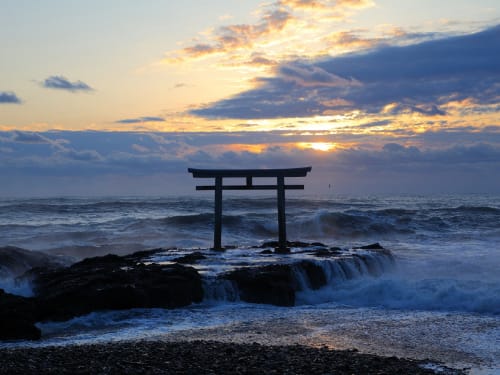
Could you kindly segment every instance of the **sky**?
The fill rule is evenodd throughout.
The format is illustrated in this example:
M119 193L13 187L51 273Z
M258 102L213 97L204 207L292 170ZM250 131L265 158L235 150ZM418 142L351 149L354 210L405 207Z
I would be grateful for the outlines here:
M181 2L162 0L0 0L0 196L112 195L157 195L194 193L195 183L186 168L276 168L312 166L311 174L304 180L307 194L495 194L500 192L500 5L498 0L395 1L391 0L185 0Z

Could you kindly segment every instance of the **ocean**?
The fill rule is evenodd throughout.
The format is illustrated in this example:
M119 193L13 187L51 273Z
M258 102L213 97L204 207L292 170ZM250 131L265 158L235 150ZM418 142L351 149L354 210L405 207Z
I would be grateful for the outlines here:
M263 259L253 246L277 239L278 231L275 196L267 194L224 194L222 244L232 247L208 263L200 262L196 266L205 278L205 300L199 304L176 310L148 309L94 313L65 322L39 323L43 337L41 341L1 343L1 347L59 345L139 339L170 340L210 339L277 344L302 344L335 348L356 348L363 352L437 360L451 366L471 368L474 374L500 373L500 196L377 196L355 197L331 195L310 196L301 194L287 194L286 207L288 240L320 243L347 250L377 242L394 254L395 263L390 265L383 259L375 259L380 271L375 274L359 267L348 277L335 271L331 264L321 263L323 267L329 267L329 284L317 291L304 286L298 294L295 307L282 307L245 303L238 300L236 292L226 285L213 285L213 277L232 268L263 264ZM12 246L50 254L70 262L87 257L112 253L123 254L146 249L163 248L171 250L150 259L154 262L169 262L171 258L194 251L211 252L213 233L213 195L196 193L190 196L168 197L75 197L19 199L0 198L0 247ZM30 296L30 285L18 283L0 265L0 287L12 293ZM266 257L264 263L289 262L305 256L292 248L292 254Z

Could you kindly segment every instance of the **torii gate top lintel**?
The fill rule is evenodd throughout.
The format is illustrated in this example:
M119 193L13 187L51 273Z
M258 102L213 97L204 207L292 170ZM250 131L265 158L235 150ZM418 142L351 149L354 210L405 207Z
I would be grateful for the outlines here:
M193 178L215 178L215 184L207 186L196 186L197 190L215 190L215 212L214 235L214 249L222 249L221 242L222 208L222 190L277 190L279 238L279 251L286 251L286 231L285 208L285 190L290 189L304 189L304 185L285 185L284 180L285 177L304 177L311 171L312 167L275 169L204 169L188 168L188 172L193 174ZM276 177L277 181L276 185L253 185L253 177L262 178ZM223 185L223 178L246 178L246 185Z
M307 167L278 169L204 169L188 168L188 172L193 174L193 178L206 178L225 177L229 178L236 177L276 177L280 176L287 177L304 177L311 171L312 167Z

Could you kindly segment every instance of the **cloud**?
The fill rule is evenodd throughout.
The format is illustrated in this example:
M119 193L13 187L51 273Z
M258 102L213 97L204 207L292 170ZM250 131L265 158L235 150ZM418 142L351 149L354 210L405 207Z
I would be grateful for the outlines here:
M282 0L279 2L281 5L288 6L298 8L311 8L313 9L318 8L322 8L326 7L323 1L315 0Z
M446 113L445 111L437 107L437 105L424 103L425 104L417 104L395 103L389 103L382 109L381 113L388 115L394 115L406 113L418 113L423 114L428 116L445 115Z
M199 43L186 47L179 51L175 51L165 60L171 62L182 61L187 58L196 58L214 54L228 52L243 48L248 48L252 47L255 41L267 35L283 30L293 17L289 12L281 8L276 8L264 12L258 23L254 24L238 24L223 26L216 29L209 38L206 43Z
M278 66L272 77L260 78L258 87L199 109L191 110L192 114L209 118L234 118L241 119L305 117L336 112L362 111L366 113L385 113L390 115L406 112L414 112L432 116L442 115L446 111L441 107L448 103L468 100L474 105L496 105L500 100L500 25L474 34L449 37L406 46L383 46L367 52L322 59L312 62L295 61Z
M380 127L384 127L392 124L394 122L390 120L379 120L377 121L373 121L361 124L362 125L357 125L357 128L365 128Z
M387 40L384 38L373 38L362 37L361 34L369 30L350 30L348 31L337 31L330 34L323 38L323 42L331 49L339 50L343 51L348 50L352 50L365 49L372 48ZM397 36L400 38L403 36L399 35Z
M306 29L321 33L324 27L319 20L324 21L332 19L337 21L343 19L354 10L370 7L374 5L372 0L280 0L261 5L257 12L259 18L255 23L241 24L232 24L214 28L202 33L203 38L196 38L187 46L179 50L167 52L164 62L171 63L181 63L185 61L210 56L221 55L230 63L235 63L235 51L241 59L245 49L248 55L253 52L261 54L267 50L271 39L275 49L283 42L282 50L290 50L289 40L291 36L296 39L301 39L300 34ZM244 58L243 63L249 61L254 63L265 62L269 66L270 59L262 60L255 58Z
M346 79L331 73L320 67L316 66L311 66L299 64L286 64L280 66L279 73L283 79L283 80L292 82L294 86L309 87L338 87L361 86L361 85L358 81L351 79Z
M99 162L103 160L103 158L97 151L93 150L83 150L63 149L57 155L70 160L78 161L91 162Z
M244 63L251 66L273 66L277 64L278 63L274 60L270 59L267 57L262 53L260 53L256 52L251 55L248 61Z
M93 91L93 89L87 84L81 81L77 81L73 82L70 81L66 78L62 76L50 76L41 83L42 87L46 88L62 90L73 92L77 92L81 91L86 92Z
M30 132L14 131L11 138L9 140L12 142L24 143L39 144L52 144L55 142L54 141L39 133Z
M54 178L63 178L67 181L78 181L80 192L82 180L91 185L112 175L119 181L125 176L140 176L134 186L147 188L154 176L165 173L163 180L174 185L180 183L177 176L185 177L186 184L178 189L182 194L195 185L186 171L186 167L215 168L274 168L312 165L314 174L307 178L308 188L313 185L321 186L333 182L337 192L356 193L393 192L417 193L421 191L466 192L496 192L500 187L500 175L491 172L500 169L500 133L495 126L482 132L476 130L458 129L452 132L430 132L426 134L392 140L388 137L352 145L346 145L330 152L324 152L289 146L295 142L342 142L342 135L304 135L281 132L173 133L99 132L86 131L74 132L57 131L40 133L0 132L0 142L4 142L6 147L1 147L0 173L9 176L9 183L11 187L19 180L19 186L28 194L30 188L37 188L20 182L36 179L53 182L53 189L63 188ZM126 193L126 187L121 184L113 186L112 180L105 180L110 182L107 187ZM261 144L258 152L251 149L231 146ZM7 188L0 184L0 194ZM414 145L424 140L423 145ZM114 192L106 190L102 194Z
M134 144L130 147L132 147L132 149L140 153L147 153L151 151L150 149L144 146L138 144Z
M434 149L422 150L414 146L406 146L396 143L389 143L384 145L381 150L367 150L352 148L341 152L334 156L335 164L332 168L341 168L349 170L358 170L387 171L396 170L406 173L411 174L411 172L419 173L423 171L432 171L437 172L449 168L458 171L466 166L500 166L500 146L483 143L471 145L455 145L438 149Z
M165 119L161 117L151 116L145 116L143 117L133 118L117 120L115 123L126 124L131 124L149 122L163 122L166 120Z
M0 104L19 104L22 102L21 101L14 92L4 92L0 91Z
M281 0L277 3L282 6L286 6L295 9L303 10L304 9L309 10L342 9L357 9L370 7L374 5L374 2L370 0Z

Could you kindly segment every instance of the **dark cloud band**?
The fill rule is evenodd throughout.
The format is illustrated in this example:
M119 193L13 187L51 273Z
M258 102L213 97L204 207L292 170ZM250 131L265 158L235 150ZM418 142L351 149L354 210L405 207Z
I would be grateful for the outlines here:
M322 179L334 180L337 188L344 184L345 192L352 192L353 187L363 189L362 194L373 193L374 187L379 192L390 192L402 184L414 193L421 191L449 192L497 192L500 185L500 174L491 172L500 169L500 127L492 126L483 131L459 129L449 132L432 132L418 135L416 145L423 141L427 146L406 145L405 138L395 139L388 137L370 145L348 147L327 153L308 148L292 148L285 146L291 142L339 141L338 134L331 138L297 135L292 137L288 132L190 133L104 132L85 131L75 132L54 131L41 133L16 131L0 133L0 173L9 177L9 183L17 181L29 193L30 186L23 185L22 181L36 177L45 178L54 182L53 189L59 189L74 178L83 178L87 181L100 181L108 174L118 181L131 176L141 176L137 180L145 187L156 181L154 175L169 173L161 179L175 182L181 192L193 191L193 180L188 178L186 167L254 168L313 165L316 172L310 179L311 184ZM244 149L224 147L233 144L253 144L257 142L269 145L258 152L250 152ZM0 193L7 191L9 184L1 184ZM178 182L172 175L184 177L185 183ZM62 180L51 180L53 176L60 176ZM114 188L125 188L118 182Z
M194 115L210 118L232 118L243 119L301 117L360 110L366 113L382 113L396 114L404 112L416 112L431 116L444 115L442 107L451 101L470 100L473 104L484 105L497 104L500 93L500 25L475 34L450 37L402 47L385 46L371 51L308 62L295 61L280 65L272 78L260 78L258 87L235 96L192 111Z

